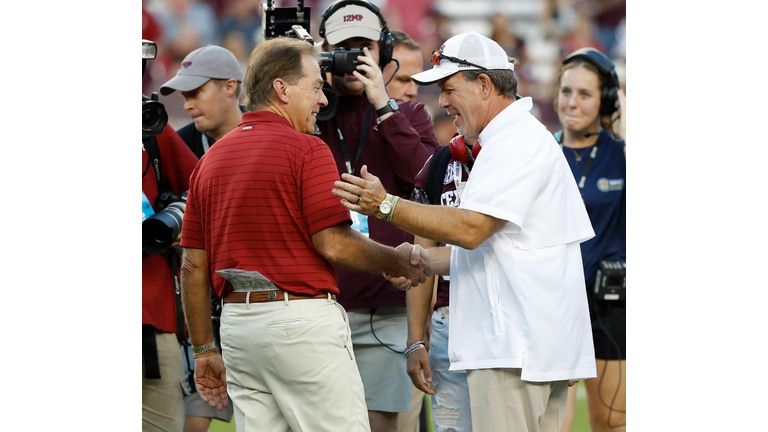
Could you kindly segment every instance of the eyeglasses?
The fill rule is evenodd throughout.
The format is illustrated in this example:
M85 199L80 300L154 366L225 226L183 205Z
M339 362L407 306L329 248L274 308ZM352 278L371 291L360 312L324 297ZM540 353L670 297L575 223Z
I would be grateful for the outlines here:
M466 60L458 59L459 58L444 55L436 51L433 51L432 56L432 65L440 65L440 61L444 59L453 62L457 64L462 65L462 64L476 67L483 70L488 70L488 69L477 64L471 63Z

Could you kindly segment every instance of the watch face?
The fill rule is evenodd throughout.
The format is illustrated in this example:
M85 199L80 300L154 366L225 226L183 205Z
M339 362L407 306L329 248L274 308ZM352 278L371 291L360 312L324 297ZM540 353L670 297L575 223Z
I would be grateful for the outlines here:
M399 108L398 104L397 103L394 99L390 99L389 103L393 110L398 110Z
M385 202L381 203L380 208L381 213L386 214L388 214L391 209L391 203L387 202L389 201L383 201Z

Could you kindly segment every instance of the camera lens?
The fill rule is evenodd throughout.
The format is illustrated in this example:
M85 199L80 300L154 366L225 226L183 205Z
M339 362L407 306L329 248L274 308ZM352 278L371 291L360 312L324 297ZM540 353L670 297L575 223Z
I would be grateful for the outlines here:
M168 117L163 105L159 102L150 100L148 101L143 101L142 112L142 132L143 136L155 136L160 134L167 123Z
M335 114L337 110L338 106L338 98L334 93L330 85L326 82L324 82L322 90L328 101L327 106L321 107L317 115L317 121L326 121L331 119Z
M160 254L169 248L176 239L181 231L183 216L182 206L184 202L174 202L166 207L164 210L151 216L142 223L142 243L143 251L150 254Z

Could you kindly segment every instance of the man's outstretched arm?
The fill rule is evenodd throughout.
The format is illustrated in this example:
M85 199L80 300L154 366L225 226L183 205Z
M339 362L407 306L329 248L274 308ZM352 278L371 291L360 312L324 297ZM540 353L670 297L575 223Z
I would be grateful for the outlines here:
M409 286L416 286L424 282L433 273L426 260L420 256L421 247L415 247L407 243L402 244L396 248L380 244L362 235L347 225L342 223L322 230L312 234L311 239L316 250L326 259L334 265L362 272L379 273L385 273L398 277L405 277L409 282Z
M399 200L393 211L391 223L414 234L436 241L459 246L466 249L475 249L504 226L508 221L473 211L449 206L437 206L421 204L406 200ZM340 204L349 209L370 216L375 215L387 193L378 178L367 171L367 166L363 166L361 170L362 178L347 174L342 174L343 181L335 182L334 195L344 198Z

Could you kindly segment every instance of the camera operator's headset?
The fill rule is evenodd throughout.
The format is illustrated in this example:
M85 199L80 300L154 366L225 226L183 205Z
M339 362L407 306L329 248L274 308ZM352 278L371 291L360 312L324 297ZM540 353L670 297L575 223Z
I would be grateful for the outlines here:
M382 28L379 40L379 66L383 68L392 61L394 46L394 39L389 30L387 24L378 7L370 2L359 0L346 0L331 5L322 15L322 19L319 26L319 36L325 40L325 23L328 18L340 8L350 5L357 5L371 10L379 19L382 25Z
M594 66L603 77L607 80L605 85L601 89L601 102L599 115L612 115L619 107L619 103L617 93L619 89L619 80L616 73L614 63L605 55L601 52L591 47L587 47L575 51L569 55L563 60L562 64L565 65L579 59L583 60Z

